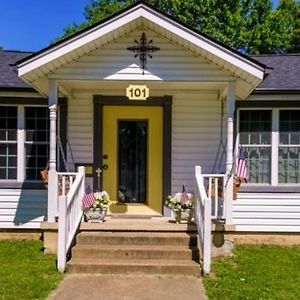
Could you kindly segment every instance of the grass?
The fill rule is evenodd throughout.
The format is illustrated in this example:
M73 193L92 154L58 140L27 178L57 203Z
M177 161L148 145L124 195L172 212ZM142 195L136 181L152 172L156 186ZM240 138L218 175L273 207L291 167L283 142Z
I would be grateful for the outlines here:
M53 289L57 287L63 276L56 271L56 257L52 255L44 255L42 250L43 244L39 241L0 241L0 299L11 300L30 299L45 299Z
M208 296L210 300L217 299L227 300L246 299L269 299L274 300L278 299L282 300L286 299L291 300L296 299L300 299L300 246L290 248L270 246L240 246L235 249L234 257L217 261L213 263L211 275L204 279L204 285Z

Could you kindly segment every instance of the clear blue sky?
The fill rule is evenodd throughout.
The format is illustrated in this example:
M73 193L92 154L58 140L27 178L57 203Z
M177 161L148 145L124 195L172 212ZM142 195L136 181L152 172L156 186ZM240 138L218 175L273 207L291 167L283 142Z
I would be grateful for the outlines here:
M91 2L88 0L0 0L0 44L5 50L38 51L47 46L63 33L63 29L74 22L78 24L84 21L84 7ZM276 6L279 0L274 0Z

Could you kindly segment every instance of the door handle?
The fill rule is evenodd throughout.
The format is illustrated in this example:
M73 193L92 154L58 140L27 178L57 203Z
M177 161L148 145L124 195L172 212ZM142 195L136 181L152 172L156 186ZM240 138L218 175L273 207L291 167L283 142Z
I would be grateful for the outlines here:
M102 166L103 170L107 170L108 169L108 165L106 164L105 164Z

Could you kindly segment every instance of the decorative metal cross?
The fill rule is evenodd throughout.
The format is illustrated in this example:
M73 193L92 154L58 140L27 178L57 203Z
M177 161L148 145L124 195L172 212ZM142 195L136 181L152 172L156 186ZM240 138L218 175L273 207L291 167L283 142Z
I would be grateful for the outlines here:
M135 58L139 56L141 66L144 76L144 71L146 68L147 60L148 56L150 58L152 58L151 52L152 53L160 50L160 48L153 45L153 40L147 41L146 34L144 33L142 33L139 43L136 39L134 42L138 45L132 46L127 48L127 50L134 52L136 54L134 56Z
M101 178L102 170L99 168L98 167L95 171L97 174L97 180L98 178L97 182L98 186L98 190L100 191L100 187L101 183L100 178Z

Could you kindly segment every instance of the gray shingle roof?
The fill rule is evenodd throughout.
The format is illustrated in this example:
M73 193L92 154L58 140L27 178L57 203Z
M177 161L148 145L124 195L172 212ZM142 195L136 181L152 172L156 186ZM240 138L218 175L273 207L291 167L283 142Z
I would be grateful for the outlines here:
M32 54L32 53L27 52L9 51L2 50L4 51L0 51L0 89L3 88L31 88L25 82L18 77L17 72L15 65L16 62Z
M300 53L295 54L267 55L256 55L251 57L271 68L271 73L267 75L263 82L260 84L256 90L265 90L300 91Z

